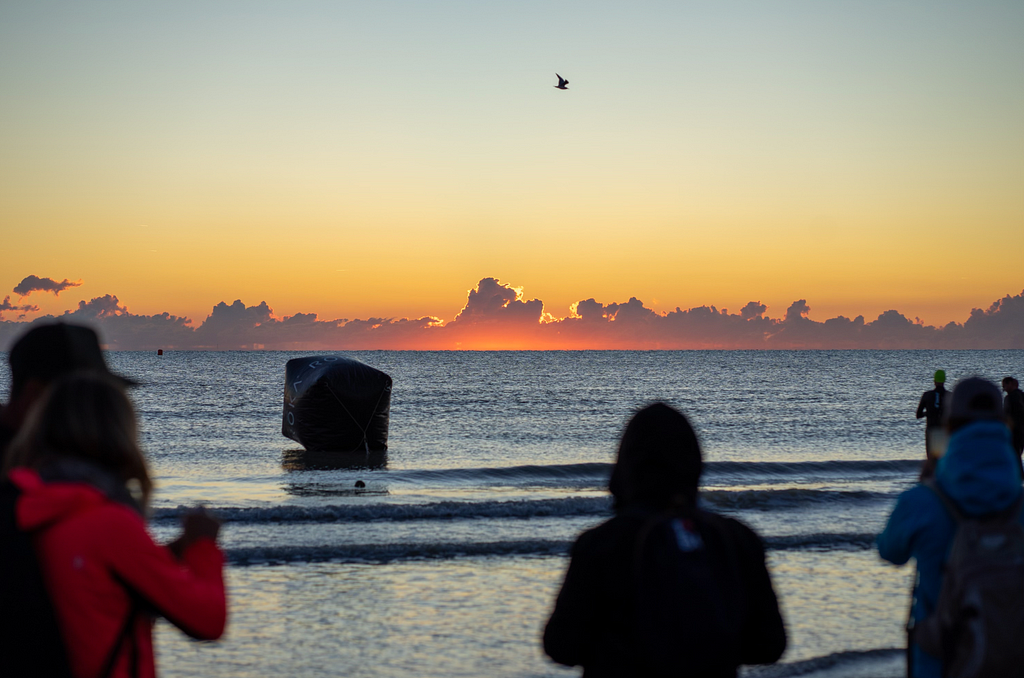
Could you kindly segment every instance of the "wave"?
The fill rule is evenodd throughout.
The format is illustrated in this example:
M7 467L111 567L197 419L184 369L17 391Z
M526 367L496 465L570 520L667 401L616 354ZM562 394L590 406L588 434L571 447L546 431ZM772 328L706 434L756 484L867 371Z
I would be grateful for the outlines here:
M883 474L901 475L910 474L917 474L920 470L923 459L901 459L899 460L839 460L788 462L759 462L713 461L705 463L705 472L725 476L805 476L862 475L872 477Z
M812 549L823 550L856 550L870 548L875 544L876 533L814 533L810 534L802 534L762 537L764 544L768 550L808 550Z
M400 543L243 547L226 549L228 562L238 566L303 562L383 563L401 560L436 559L451 559L467 557L499 556L567 556L573 542L568 540L542 540L538 539L489 542ZM874 534L848 533L821 534L768 537L764 541L768 550L802 550L811 549L834 550L852 550L870 547L874 540Z
M855 675L862 676L870 675L879 678L901 678L906 675L905 649L897 648L881 648L864 651L844 651L800 661L764 666L743 667L740 673L741 678L788 678L792 676L804 676L824 678L835 675L850 676L850 669L858 669Z
M528 555L538 556L555 555L560 556L568 554L572 542L556 540L521 540L519 541L401 544L363 544L235 548L226 550L227 561L235 565L249 565L291 563L297 562L384 563L398 560L449 559L464 557Z
M894 499L896 495L891 493L859 490L826 490L802 488L783 488L775 490L753 490L741 491L719 490L705 490L700 493L700 497L711 507L725 509L775 509L797 508L810 505L880 501Z
M586 463L550 465L530 465L482 468L390 470L369 473L381 473L379 479L389 483L430 484L491 484L593 486L604 486L610 477L614 465L610 463L590 462ZM859 476L874 478L880 475L914 475L920 470L921 459L902 459L898 460L844 460L781 462L743 461L711 461L705 463L705 474L715 477L778 477Z
M395 504L385 503L308 506L284 505L265 507L210 507L222 521L237 523L327 523L438 520L522 519L548 517L564 518L587 517L609 517L612 513L612 499L608 496L595 497L573 497L531 500L485 501L445 501L421 504ZM700 493L703 503L710 508L721 510L782 510L822 504L857 503L891 499L893 494L865 491L838 491L796 488L776 490L753 490L743 491L713 490ZM154 510L152 518L154 522L177 520L189 509L180 507Z
M317 523L473 519L598 516L611 515L611 497L570 497L557 499L469 502L447 501L425 504L390 504L382 503L355 505L299 506L289 505L266 507L209 507L223 522L258 523ZM153 521L176 520L189 509L180 505L174 509L158 509L153 512Z
M548 485L554 482L567 482L573 484L586 483L600 486L606 484L610 476L613 465L609 463L590 462L574 464L528 465L505 467L445 469L415 469L384 472L386 481L398 483L428 484L436 482L448 483L465 483L478 484L487 482L501 484L511 483Z

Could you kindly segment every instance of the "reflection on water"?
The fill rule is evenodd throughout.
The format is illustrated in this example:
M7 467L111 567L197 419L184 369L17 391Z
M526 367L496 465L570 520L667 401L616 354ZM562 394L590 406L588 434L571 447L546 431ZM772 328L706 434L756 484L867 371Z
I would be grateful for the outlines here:
M387 451L346 451L342 452L322 451L313 451L302 449L293 449L283 451L282 462L282 468L286 471L331 470L357 470L362 469L373 470L386 468L388 459Z
M387 485L381 481L381 474L375 472L387 469L387 452L334 452L293 449L283 451L281 466L288 474L288 482L282 483L281 489L289 495L304 497L341 497L376 496L390 494ZM314 473L323 471L348 471L357 473L329 474ZM358 471L368 471L367 475L362 478Z
M477 676L504 678L579 676L578 671L556 666L544 657L538 640L568 563L563 557L514 555L446 560L417 559L384 564L331 562L230 568L228 572L232 617L226 638L216 643L195 643L166 623L156 626L161 673L168 678L202 675L319 677L327 674L366 678ZM900 656L890 650L903 642L908 589L913 568L893 569L867 549L824 561L818 552L769 552L769 562L787 623L790 644L785 660L791 662L826 656L839 648L867 654L868 663L853 662L845 670L839 661L821 662L823 671L809 671L810 665L747 672L747 676L901 676Z
M576 670L556 666L544 657L538 637L565 568L563 559L548 557L527 558L515 557L442 561L424 560L383 565L322 563L228 569L231 621L225 638L215 643L195 643L163 621L155 628L161 675L170 678L204 675L255 677L274 675L314 678L330 675L370 678L477 676L520 678L527 676L571 677L579 674Z
M284 491L290 495L304 497L330 497L363 496L377 496L390 494L387 487L379 483L367 483L356 481L350 485L313 483L288 483L283 485ZM360 482L364 484L359 486Z

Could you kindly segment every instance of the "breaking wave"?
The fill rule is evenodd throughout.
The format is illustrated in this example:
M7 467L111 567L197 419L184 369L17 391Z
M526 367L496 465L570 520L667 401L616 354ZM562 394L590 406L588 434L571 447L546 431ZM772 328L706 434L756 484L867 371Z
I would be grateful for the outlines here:
M313 506L288 505L267 507L210 507L224 522L257 523L299 523L394 521L472 519L555 517L599 516L611 513L611 500L607 497L571 497L559 499L469 502L446 501L424 504L364 504ZM184 506L173 509L157 509L153 514L154 521L176 519L188 509Z
M222 521L240 523L321 523L430 520L463 520L552 517L600 517L612 515L612 499L607 496L595 497L572 497L549 499L497 501L444 501L420 504L393 504L387 503L310 506L284 505L265 507L210 507ZM893 498L891 494L865 491L838 491L796 488L775 490L751 490L745 491L711 490L700 493L704 503L710 509L765 510L796 509L812 505L878 501ZM176 520L188 509L184 506L172 509L156 509L152 515L155 522Z
M237 566L302 562L332 562L351 563L366 562L381 563L402 560L445 559L492 556L563 556L569 553L572 540L543 540L539 539L484 542L409 543L311 545L242 547L226 549L227 560ZM804 550L811 549L834 550L852 550L870 547L875 535L858 533L819 534L770 537L763 540L769 550Z
M840 652L795 662L780 663L775 665L742 667L740 674L741 678L788 678L794 676L802 676L826 678L830 676L872 676L876 678L901 678L906 675L905 649L889 648L882 648L873 650Z
M381 471L380 479L394 484L475 484L563 486L605 486L613 468L612 463L589 463L554 465L528 465L507 467ZM858 477L874 479L881 475L913 475L920 470L921 460L917 459L899 460L844 460L785 462L712 461L705 464L705 474L714 478L740 477L745 478L825 477Z
M859 490L829 490L798 488L784 488L775 490L748 490L744 491L714 490L701 491L700 496L710 507L728 509L771 509L798 508L810 505L879 501L894 499L896 494Z

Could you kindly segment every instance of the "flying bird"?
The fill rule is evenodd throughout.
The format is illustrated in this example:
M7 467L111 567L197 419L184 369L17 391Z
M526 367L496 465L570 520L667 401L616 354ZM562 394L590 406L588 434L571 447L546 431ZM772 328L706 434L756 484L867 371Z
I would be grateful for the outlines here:
M559 89L566 90L568 89L566 85L567 85L569 81L563 78L559 74L555 73L558 78L558 84L554 86Z

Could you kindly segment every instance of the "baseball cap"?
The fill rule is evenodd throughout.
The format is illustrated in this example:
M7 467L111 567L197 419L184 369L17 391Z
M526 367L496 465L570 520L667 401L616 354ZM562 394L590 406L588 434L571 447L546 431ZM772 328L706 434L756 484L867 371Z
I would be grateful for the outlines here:
M1004 416L1002 404L1002 395L998 387L994 383L979 377L968 377L957 382L948 401L948 406L945 415L945 419L982 420L1002 420Z
M16 393L28 380L33 378L48 383L60 376L77 371L91 371L108 375L126 386L135 386L137 382L110 371L105 362L96 332L86 326L58 322L37 325L24 334L14 345L8 357L12 376L12 390Z

